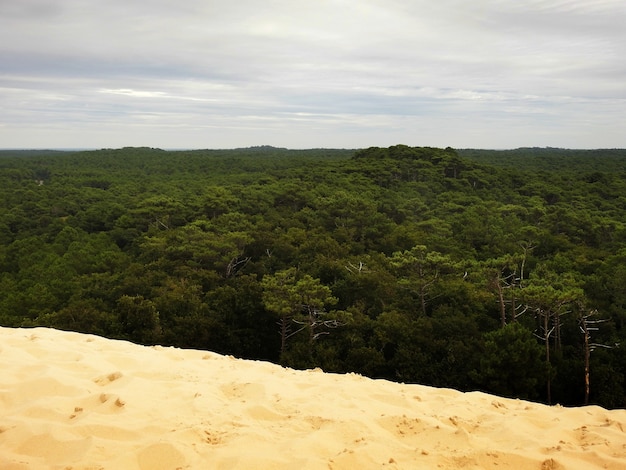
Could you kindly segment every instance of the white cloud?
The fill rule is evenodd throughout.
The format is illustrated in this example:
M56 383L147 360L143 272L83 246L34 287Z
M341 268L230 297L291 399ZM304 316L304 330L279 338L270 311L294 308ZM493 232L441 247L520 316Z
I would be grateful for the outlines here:
M6 146L81 146L115 146L116 142L167 147L234 147L264 143L271 137L275 145L301 147L341 145L351 147L402 142L413 145L504 147L535 145L602 147L626 146L625 125L626 71L622 57L626 44L626 13L622 0L571 1L449 0L343 0L199 1L58 0L53 6L42 0L0 1L0 105L3 111L0 141ZM41 131L54 126L55 132Z

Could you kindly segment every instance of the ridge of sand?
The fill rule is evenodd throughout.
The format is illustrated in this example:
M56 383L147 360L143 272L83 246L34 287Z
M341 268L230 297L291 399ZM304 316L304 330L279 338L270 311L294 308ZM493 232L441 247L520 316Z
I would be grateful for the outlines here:
M0 470L61 469L65 470L128 469L152 470L197 469L506 469L626 469L626 410L608 410L595 406L576 408L553 407L474 392L469 393L369 379L353 374L326 374L319 370L297 371L264 362L240 360L204 351L142 346L95 336L42 328L28 329L0 328Z

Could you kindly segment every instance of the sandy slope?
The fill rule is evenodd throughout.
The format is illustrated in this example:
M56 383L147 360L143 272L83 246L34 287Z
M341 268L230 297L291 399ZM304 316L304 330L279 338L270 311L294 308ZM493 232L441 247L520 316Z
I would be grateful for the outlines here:
M596 406L573 409L552 407L487 395L368 379L355 375L326 374L319 371L296 371L261 362L239 360L201 351L158 347L150 348L94 336L44 329L0 329L0 469L145 469L401 469L626 469L626 410L608 411Z

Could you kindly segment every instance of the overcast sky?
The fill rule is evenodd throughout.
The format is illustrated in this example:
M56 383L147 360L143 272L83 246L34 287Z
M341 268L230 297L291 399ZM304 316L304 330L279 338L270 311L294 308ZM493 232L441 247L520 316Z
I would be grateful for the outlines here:
M513 148L524 146L583 148L626 148L626 0L41 0L0 0L0 148L91 148L133 146L169 148L228 148L263 145L297 148L329 147L356 148L399 144L465 148Z

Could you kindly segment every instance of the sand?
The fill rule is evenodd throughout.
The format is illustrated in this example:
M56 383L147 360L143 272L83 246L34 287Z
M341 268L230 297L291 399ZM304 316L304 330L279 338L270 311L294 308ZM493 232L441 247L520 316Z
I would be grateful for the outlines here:
M297 371L264 362L241 360L204 351L142 346L93 336L42 328L30 329L0 328L0 470L44 469L139 469L143 470L204 469L564 469L626 469L626 411L596 407L567 408L502 398L478 392L464 393L453 390L367 379L358 375L327 374L319 370Z

